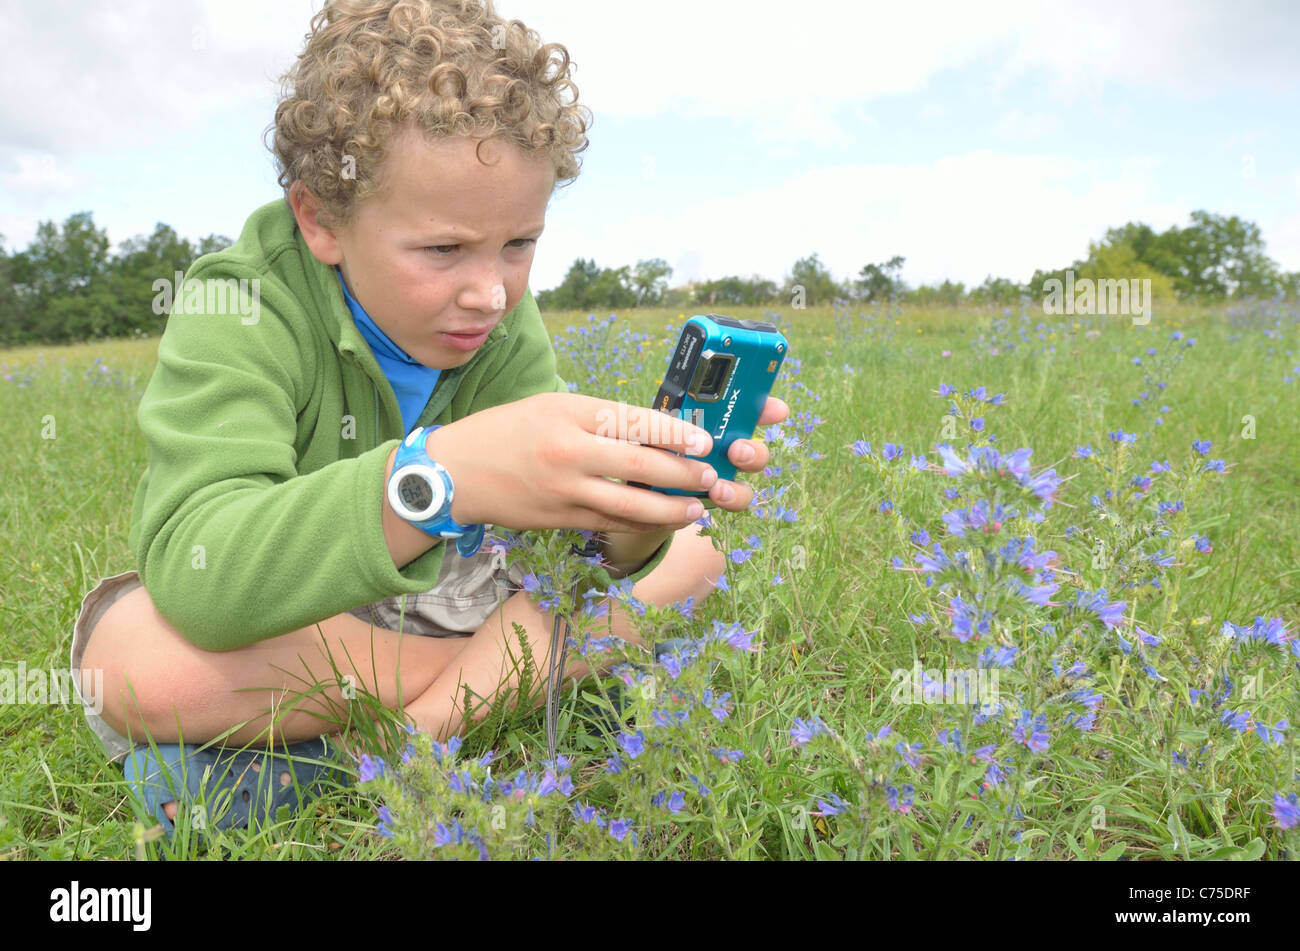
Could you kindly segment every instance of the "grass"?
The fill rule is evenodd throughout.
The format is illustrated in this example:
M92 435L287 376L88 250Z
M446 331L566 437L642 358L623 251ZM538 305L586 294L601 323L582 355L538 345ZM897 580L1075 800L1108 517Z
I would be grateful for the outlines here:
M1213 759L1192 777L1170 770L1170 745L1199 736L1190 713L1133 677L1122 656L1097 674L1107 710L1089 737L1054 742L1051 754L1033 761L1034 785L1016 787L1018 844L1008 845L1009 826L980 813L971 833L962 832L969 763L944 759L929 730L951 711L901 708L890 700L890 672L946 653L951 643L906 621L925 595L914 575L888 569L891 557L911 558L899 518L879 512L886 488L850 447L858 439L897 442L934 460L946 406L933 392L941 382L1005 393L1009 402L988 416L1000 448L1034 447L1033 465L1080 473L1075 446L1107 444L1109 431L1140 432L1139 461L1186 457L1191 439L1208 439L1233 468L1187 517L1186 529L1210 536L1215 548L1154 597L1134 598L1135 617L1205 647L1224 622L1281 616L1293 632L1300 615L1300 362L1296 310L1265 304L1236 308L1177 307L1141 328L1122 318L1044 316L1033 311L786 310L775 316L792 347L775 396L825 421L804 438L822 458L773 451L781 476L752 478L754 486L786 487L800 520L786 527L746 514L729 517L731 540L757 531L764 545L749 563L729 567L733 592L710 597L699 627L716 617L761 632L762 651L727 666L721 678L735 705L719 741L744 746L745 758L713 789L712 806L675 825L641 814L640 854L703 858L892 857L1040 857L1282 857L1287 841L1262 804L1296 788L1292 731L1279 751L1239 734L1210 734ZM134 567L126 542L134 492L148 455L134 413L156 358L157 338L0 353L0 411L12 431L0 468L4 486L0 525L0 660L46 670L64 667L80 600L102 577ZM157 852L115 766L109 766L76 705L0 704L0 858L121 858ZM370 858L395 854L374 832L373 796L354 788L336 792L263 831L215 834L208 857ZM648 405L683 315L651 310L623 314L608 336L625 351L591 381L569 355L587 314L547 314L563 375L589 393ZM918 798L908 815L883 808L871 770L890 757L857 738L890 722L928 744L923 768L905 772ZM466 750L497 749L506 764L537 764L546 754L541 717L504 712L467 737ZM1153 346L1162 360L1174 329L1197 339L1151 402L1134 407ZM844 738L842 748L790 751L790 723L816 713ZM1084 476L1064 485L1047 526L1054 537L1089 514ZM895 505L940 540L944 499L910 488ZM861 828L808 815L812 798L833 790L864 807ZM1260 707L1296 720L1296 671L1284 664L1280 678L1264 684ZM579 785L599 799L599 774L588 770ZM731 309L732 316L762 318L764 309ZM1150 405L1171 407L1154 427ZM587 743L572 730L561 743Z

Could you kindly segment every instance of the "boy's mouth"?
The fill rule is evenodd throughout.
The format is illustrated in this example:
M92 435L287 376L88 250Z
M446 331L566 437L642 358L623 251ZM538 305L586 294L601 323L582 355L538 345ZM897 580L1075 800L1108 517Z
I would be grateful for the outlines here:
M484 343L492 328L489 326L476 333L455 333L441 332L440 336L453 348L463 351L468 351L476 349Z

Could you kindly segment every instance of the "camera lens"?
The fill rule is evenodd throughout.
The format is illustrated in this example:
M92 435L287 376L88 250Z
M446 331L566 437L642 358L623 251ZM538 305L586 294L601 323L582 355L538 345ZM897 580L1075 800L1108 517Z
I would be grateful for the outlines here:
M698 384L691 393L693 397L704 400L718 399L730 376L729 372L734 363L734 358L728 355L709 354L707 358L708 362L700 367L697 372Z

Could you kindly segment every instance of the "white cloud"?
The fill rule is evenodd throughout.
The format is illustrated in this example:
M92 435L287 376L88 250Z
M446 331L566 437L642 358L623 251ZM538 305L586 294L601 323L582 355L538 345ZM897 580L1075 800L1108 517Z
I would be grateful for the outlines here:
M502 15L520 18L546 41L564 43L575 63L580 99L599 112L641 116L678 109L777 124L808 110L824 116L840 105L921 89L936 74L981 60L997 68L997 86L1040 73L1057 99L1067 103L1094 97L1115 82L1191 95L1235 85L1271 89L1300 86L1300 58L1294 55L1294 38L1300 34L1300 9L1284 3L1215 4L1209 0L1170 0L1133 4L1128 0L1085 0L1047 5L1018 0L990 3L870 4L847 1L818 3L812 16L776 0L657 0L651 17L643 6L610 4L603 0L500 0Z
M14 171L0 171L0 187L26 202L38 201L46 195L70 192L80 184L78 177L67 173L51 153L42 154L19 152L12 155Z
M1064 128L1064 121L1059 114L1039 113L1026 113L1017 107L1002 115L991 130L995 135L1015 139L1037 139L1057 134Z
M0 34L6 38L5 55L0 58L0 85L9 93L0 100L0 123L7 146L53 153L132 147L182 136L216 111L276 96L275 77L290 65L308 25L313 5L309 0L269 3L252 0L116 0L112 3L87 3L76 0L47 0L41 3L10 3L0 10Z
M1125 0L1088 0L1084 2L1040 5L1008 32L1014 39L1014 48L997 73L1001 85L1036 71L1047 75L1053 96L1067 102L1096 97L1106 85L1120 83L1163 90L1182 96L1198 96L1230 86L1241 92L1246 87L1273 91L1300 86L1300 60L1294 54L1295 39L1300 33L1300 8L1285 2L1218 3L1213 0L1169 0L1134 4Z
M678 266L671 283L755 272L780 281L795 260L815 252L838 280L857 275L863 265L901 254L907 259L903 278L913 284L952 279L978 285L989 274L1026 281L1036 268L1058 267L1085 256L1089 240L1100 240L1107 229L1130 220L1143 220L1160 230L1186 217L1186 209L1153 200L1149 183L1159 169L1154 162L1139 160L1120 165L1045 157L1021 157L982 151L943 158L929 165L874 165L811 170L763 189L715 198L671 215L610 216L603 224L570 219L559 206L549 217L544 273L535 273L534 287L549 287L552 269L594 247L601 248L600 266L632 264L651 248Z

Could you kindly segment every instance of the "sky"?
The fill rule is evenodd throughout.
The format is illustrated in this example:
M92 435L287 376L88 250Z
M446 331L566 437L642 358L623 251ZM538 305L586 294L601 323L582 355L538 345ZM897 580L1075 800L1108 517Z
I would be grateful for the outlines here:
M992 274L1025 283L1035 270L1068 266L1113 227L1139 220L1158 230L1187 223L1194 209L1242 217L1260 226L1268 255L1286 270L1300 270L1300 55L1300 5L1285 2L883 3L837 0L802 5L761 0L658 0L653 5L587 0L499 0L495 9L568 48L580 99L595 114L580 176L553 197L529 282L535 292L556 286L578 256L614 268L657 256L672 265L671 285L738 274L782 281L796 260L815 253L838 281L856 276L865 264L904 256L903 279L913 285L952 279L974 286ZM236 238L250 212L281 195L264 135L273 120L280 76L294 60L321 0L0 0L0 241L10 252L27 246L40 223L88 210L115 246L164 222L192 240L214 233Z

